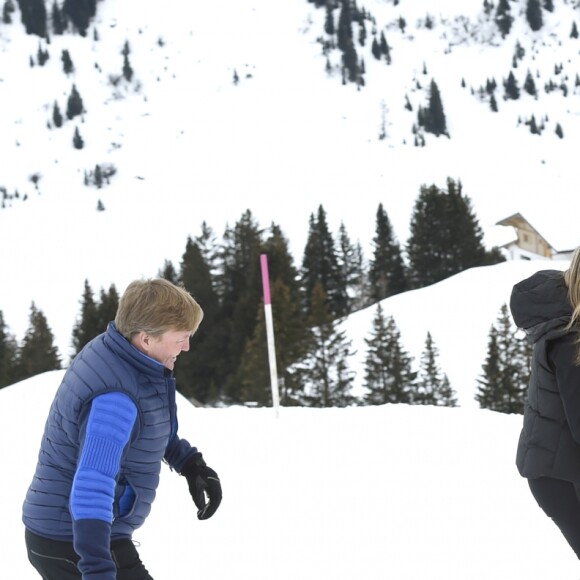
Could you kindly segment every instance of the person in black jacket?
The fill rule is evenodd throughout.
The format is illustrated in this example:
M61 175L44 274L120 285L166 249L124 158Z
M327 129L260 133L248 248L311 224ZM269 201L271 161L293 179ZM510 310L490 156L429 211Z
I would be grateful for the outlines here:
M555 523L580 560L580 247L573 254L569 268L565 271L542 270L515 285L511 293L510 308L514 321L519 328L524 329L533 347L530 382L524 411L523 426L517 447L516 464L521 475L528 479L530 489L539 506Z

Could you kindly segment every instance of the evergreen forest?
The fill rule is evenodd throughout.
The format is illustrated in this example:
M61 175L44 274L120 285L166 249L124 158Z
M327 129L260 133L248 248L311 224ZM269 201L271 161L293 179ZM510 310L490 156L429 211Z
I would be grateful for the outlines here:
M260 406L272 404L260 266L260 255L268 257L280 399L281 404L320 407L397 403L456 406L457 400L444 370L439 367L437 346L428 332L421 358L416 364L403 346L396 320L384 314L380 301L396 294L433 284L468 268L497 263L504 259L497 247L488 252L483 245L481 228L460 182L449 178L444 189L434 185L422 186L416 200L406 244L399 244L382 203L377 207L371 256L367 257L358 243L352 242L343 222L335 234L330 231L327 214L322 204L309 217L307 240L301 264L295 264L286 236L277 223L263 229L248 209L232 227L228 226L221 239L204 220L199 235L187 239L179 264L166 260L155 275L183 286L202 305L205 320L191 341L191 351L177 359L175 372L180 393L201 405L251 404ZM482 407L505 412L522 412L526 380L526 354L504 307L490 333L488 353L476 397ZM28 330L20 344L11 334L0 311L0 386L5 386L46 371L64 368L67 363L55 348L50 326L42 312L32 303ZM73 357L93 338L104 331L114 318L120 295L115 285L97 292L85 279L77 320L70 336ZM358 310L371 307L377 309L366 341L364 397L352 396L352 373L349 368L350 340L340 329L340 322Z

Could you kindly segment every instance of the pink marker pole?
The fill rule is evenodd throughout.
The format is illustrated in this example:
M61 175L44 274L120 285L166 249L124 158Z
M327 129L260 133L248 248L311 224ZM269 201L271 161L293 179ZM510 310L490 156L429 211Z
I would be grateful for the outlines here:
M261 262L262 283L263 289L264 301L265 305L271 305L271 300L269 279L268 262L266 254L261 254L260 258Z
M267 336L268 353L270 373L273 406L278 418L279 410L279 393L277 373L274 336L272 310L269 277L267 255L262 253L260 257L261 263L261 267L264 301L265 317Z

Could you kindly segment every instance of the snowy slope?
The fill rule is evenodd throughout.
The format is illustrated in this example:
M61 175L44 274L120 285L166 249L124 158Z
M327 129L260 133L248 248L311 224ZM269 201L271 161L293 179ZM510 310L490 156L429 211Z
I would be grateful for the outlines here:
M212 520L198 522L184 479L164 468L160 488L151 516L135 536L142 557L155 580L189 580L192 575L220 579L277 580L330 578L371 580L431 578L435 580L546 580L573 580L578 577L578 562L552 523L540 511L514 465L515 448L522 418L473 409L396 405L343 409L282 409L278 420L271 409L197 409L178 397L181 434L197 445L221 476L225 500ZM0 453L0 461L6 468L0 481L1 540L3 547L0 576L28 580L38 578L26 560L20 516L21 504L36 462L39 440L48 408L62 373L54 371L0 390L0 438L5 442Z

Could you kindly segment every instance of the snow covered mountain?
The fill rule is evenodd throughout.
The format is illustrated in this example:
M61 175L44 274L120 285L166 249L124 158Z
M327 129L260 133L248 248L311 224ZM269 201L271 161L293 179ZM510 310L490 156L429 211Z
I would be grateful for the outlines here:
M121 291L132 278L155 275L166 259L179 262L188 235L198 235L204 220L219 234L248 208L265 228L275 221L288 237L297 262L302 258L309 216L322 204L335 231L342 220L352 238L370 252L376 208L382 202L403 245L415 199L422 184L445 185L447 177L461 180L486 233L505 217L519 211L560 251L578 245L575 145L579 132L580 104L576 82L579 41L570 34L580 13L577 1L542 2L543 27L532 31L526 16L527 0L509 1L514 24L504 39L494 21L496 5L479 0L365 0L367 44L355 47L364 64L364 86L342 82L339 49L323 54L325 10L306 0L224 0L152 3L135 0L102 0L86 35L51 35L49 42L24 33L16 1L11 23L0 21L0 192L5 193L0 213L0 311L19 339L26 329L32 300L46 316L65 357L86 278L94 289L115 284ZM218 578L344 578L414 580L418 578L526 580L578 577L576 559L553 525L538 508L513 464L521 417L477 410L473 395L484 358L488 331L515 282L543 267L565 268L566 262L519 261L466 271L432 286L389 298L381 306L397 321L406 349L417 359L429 330L440 352L440 363L458 394L461 407L454 409L399 405L342 409L283 409L278 421L268 409L195 409L179 397L181 430L211 458L224 484L224 501L219 514L205 525L195 521L183 481L166 470L152 517L139 535L141 553L156 578L186 580L194 557L197 573ZM7 556L0 563L0 576L33 580L20 533L20 505L34 467L43 421L62 372L57 370L0 390L0 438L4 441L0 461L6 468L0 481L1 540ZM427 104L431 79L439 86L450 138L425 134L425 146L414 146L418 109ZM352 362L359 379L373 307L352 315L344 324L357 355ZM522 90L529 69L538 92L504 100L503 83L512 72ZM372 34L384 33L390 49L391 65L372 57ZM73 84L82 98L84 114L68 119L65 113ZM100 188L95 184L95 166L115 170ZM494 78L498 112L493 112L485 86ZM123 77L125 43L133 74L130 82ZM68 52L75 70L66 75L61 56ZM55 102L64 118L61 128L54 125ZM533 117L543 130L539 136L525 123ZM72 140L77 129L85 145L76 150ZM41 67L39 52L50 57Z
M0 271L3 277L0 306L9 327L19 338L26 328L31 301L45 313L62 353L66 356L85 278L95 290L113 283L121 290L134 277L155 275L166 258L178 264L188 235L198 235L203 220L219 235L248 208L263 227L277 222L289 239L297 263L301 260L310 215L322 204L335 231L343 221L351 237L370 255L377 205L383 203L400 243L406 242L413 205L422 184L444 186L448 177L460 179L485 232L506 216L520 211L557 249L567 249L580 243L574 209L578 206L572 152L579 133L580 101L576 84L579 40L570 35L580 10L574 1L555 0L552 12L542 7L543 27L533 32L526 16L527 0L509 2L514 25L504 38L495 22L497 8L478 0L440 0L435 10L428 0L370 0L364 4L366 41L360 45L361 24L352 24L357 55L364 68L364 86L342 81L340 49L325 49L327 11L306 0L273 4L267 0L191 2L187 12L174 0L160 7L135 1L102 0L85 37L70 32L45 39L24 32L17 3L10 23L0 23L0 189L5 193L0 215ZM431 80L439 86L449 137L424 133L425 146L414 145L419 108L427 106ZM372 56L372 40L383 33L389 46L391 64ZM505 99L504 82L512 71L522 91L518 100ZM74 87L82 99L83 113L68 119L65 113ZM498 112L492 112L487 84L494 79ZM538 92L534 97L522 89L529 70ZM113 174L99 186L95 184L96 166ZM66 50L75 70L65 74L62 58ZM533 115L543 133L533 135L527 123ZM133 73L130 82L123 75L125 52ZM82 150L72 145L76 130L84 142ZM55 104L63 116L62 127L55 126ZM332 10L333 22L338 26L341 8Z

